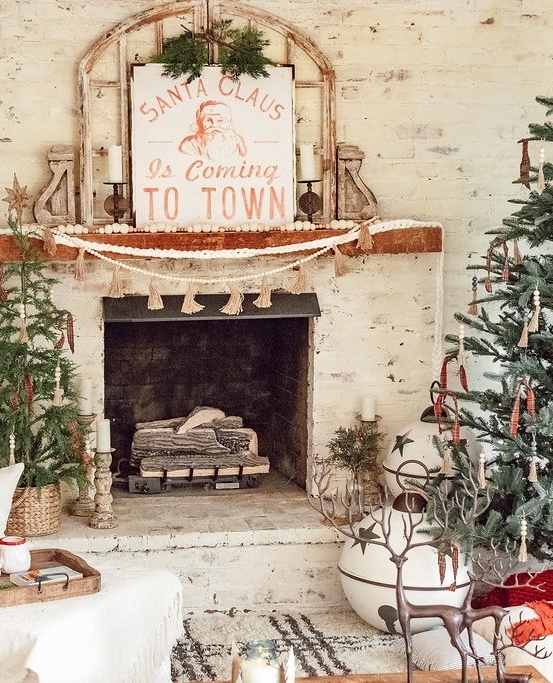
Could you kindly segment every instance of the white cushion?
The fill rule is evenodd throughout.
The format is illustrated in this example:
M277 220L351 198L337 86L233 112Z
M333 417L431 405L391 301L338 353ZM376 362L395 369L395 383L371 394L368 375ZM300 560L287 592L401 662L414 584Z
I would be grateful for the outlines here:
M432 630L412 634L413 658L414 665L423 670L440 670L461 669L461 661L459 653L451 644L449 635L443 626ZM482 658L484 665L495 666L495 658L492 654L492 647L485 639L474 633L473 640L476 654ZM468 656L466 666L475 667L475 658ZM461 636L461 640L468 647L468 637L465 630ZM404 648L404 641L398 642Z
M24 463L17 463L8 467L0 468L0 537L4 536L8 517L10 512L14 492L16 488L24 468Z
M549 656L545 658L535 657L531 654L536 648L541 649L543 653L553 652L553 633L534 643L530 642L526 648L526 650L518 647L507 647L503 652L505 665L509 667L524 665L532 666L549 681L553 681L553 657ZM508 614L504 619L501 626L500 632L505 642L509 640L505 633L512 625L525 620L535 619L538 614L529 606L524 604L517 606L507 607ZM474 630L491 643L494 637L495 625L494 620L490 617L477 621L474 625Z

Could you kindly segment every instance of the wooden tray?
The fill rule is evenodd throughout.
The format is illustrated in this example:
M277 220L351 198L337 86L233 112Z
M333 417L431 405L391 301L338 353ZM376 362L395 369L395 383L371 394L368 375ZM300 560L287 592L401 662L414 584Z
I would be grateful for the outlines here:
M29 603L50 601L72 597L78 597L98 592L101 587L101 574L82 559L68 551L60 549L43 549L41 550L31 550L31 569L37 569L65 565L83 574L83 578L70 580L66 589L64 589L64 582L47 584L42 586L42 592L38 593L38 586L16 586L0 589L0 607L6 607ZM0 578L8 582L8 575L2 573Z

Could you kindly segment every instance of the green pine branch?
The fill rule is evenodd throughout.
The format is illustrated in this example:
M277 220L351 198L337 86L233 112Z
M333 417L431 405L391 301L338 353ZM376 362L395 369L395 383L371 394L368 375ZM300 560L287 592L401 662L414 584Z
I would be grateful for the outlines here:
M255 78L268 77L267 67L276 65L264 55L263 51L270 43L256 27L233 28L231 19L224 19L213 23L211 27L202 31L194 32L183 26L184 32L163 42L163 53L154 55L150 58L151 62L165 64L162 74L176 79L186 74L188 83L200 77L204 68L211 64L210 55L214 46L218 47L218 61L224 74L232 76L233 80L237 80L243 73Z

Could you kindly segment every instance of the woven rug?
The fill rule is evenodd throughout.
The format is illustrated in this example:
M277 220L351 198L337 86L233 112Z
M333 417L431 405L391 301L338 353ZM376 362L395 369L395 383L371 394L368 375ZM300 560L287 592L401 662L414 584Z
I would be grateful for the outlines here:
M397 644L401 637L379 632L363 621L353 611L292 613L272 612L267 614L234 611L216 612L194 614L184 619L184 635L174 648L172 655L172 679L174 683L186 683L190 681L230 680L231 650L233 640L237 644L239 651L243 652L245 641L260 639L275 639L280 662L285 663L293 646L297 677L359 673L387 673L405 670L405 658Z

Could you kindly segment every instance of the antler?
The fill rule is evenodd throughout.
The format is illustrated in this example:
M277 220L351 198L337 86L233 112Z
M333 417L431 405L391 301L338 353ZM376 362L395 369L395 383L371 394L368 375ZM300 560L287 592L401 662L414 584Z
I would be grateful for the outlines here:
M327 462L323 460L314 464L312 470L312 493L308 497L309 504L318 512L338 531L344 535L355 540L358 536L355 530L355 523L359 521L363 509L362 500L362 494L360 490L354 491L352 485L346 485L346 493L338 493L338 489L331 485L333 470ZM347 520L338 514L337 501L347 514Z
M474 580L490 587L500 587L506 590L523 587L530 587L542 592L545 591L544 582L534 583L533 581L540 573L530 571L523 574L512 574L518 563L513 544L501 547L499 542L492 542L490 544L490 551L485 554L482 550L475 554L472 561L472 571L468 573ZM509 576L513 576L513 582L509 584L504 583Z

